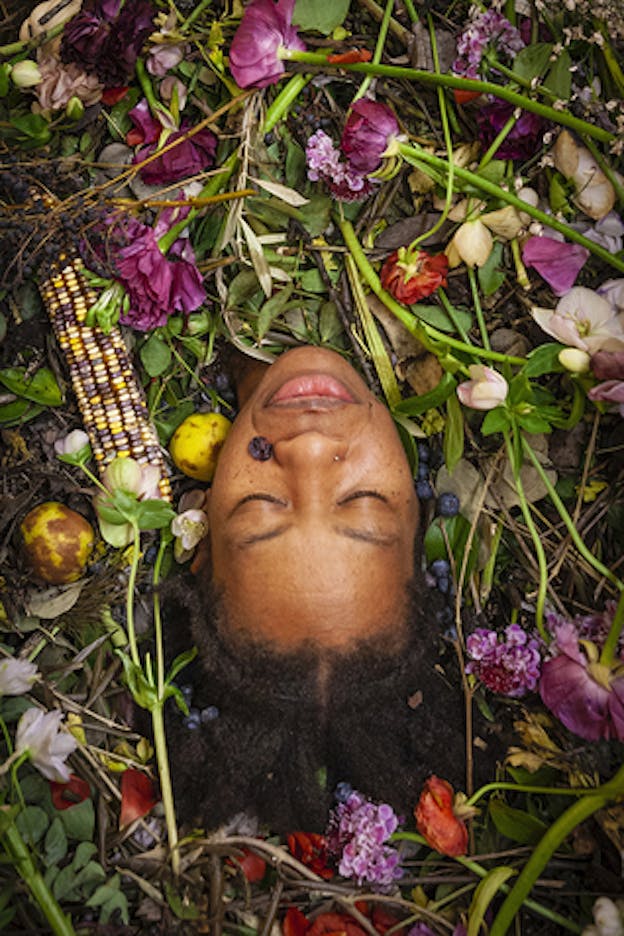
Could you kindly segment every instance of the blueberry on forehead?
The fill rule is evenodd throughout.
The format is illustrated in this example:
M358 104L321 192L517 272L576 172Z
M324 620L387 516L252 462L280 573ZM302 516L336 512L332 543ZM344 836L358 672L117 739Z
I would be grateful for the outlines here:
M254 436L249 443L248 450L252 458L259 461L267 461L272 457L273 449L272 445L266 437L262 436Z

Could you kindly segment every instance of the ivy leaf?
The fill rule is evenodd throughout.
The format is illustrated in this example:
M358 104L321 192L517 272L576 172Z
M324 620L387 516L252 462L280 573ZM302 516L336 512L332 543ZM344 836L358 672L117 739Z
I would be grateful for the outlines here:
M10 391L16 395L23 398L45 406L60 406L63 401L63 394L53 373L49 368L43 367L30 375L26 368L20 367L8 367L0 370L0 382Z

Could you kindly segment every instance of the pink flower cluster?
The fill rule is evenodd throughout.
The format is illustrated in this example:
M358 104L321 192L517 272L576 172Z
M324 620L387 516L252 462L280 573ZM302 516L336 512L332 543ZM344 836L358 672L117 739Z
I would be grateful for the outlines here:
M478 78L481 62L489 46L511 59L525 46L519 31L499 12L491 9L483 13L478 14L459 37L457 43L457 56L451 68L455 74L470 78Z
M339 857L338 871L344 878L354 878L358 884L366 883L386 888L403 875L399 865L399 855L397 851L385 843L397 828L400 821L389 804L375 804L358 792L353 790L344 802L340 803L332 810L326 835L328 852Z
M342 201L355 201L363 199L372 191L373 186L366 176L356 169L351 168L350 164L343 160L341 151L323 130L318 130L309 138L306 148L306 158L308 169L308 178L312 181L324 181L335 198Z
M479 628L467 638L466 647L470 660L466 666L466 672L473 675L492 691L514 698L522 696L536 689L540 675L540 645L537 639L529 637L519 624L511 624L505 630L504 639L495 631L484 628Z

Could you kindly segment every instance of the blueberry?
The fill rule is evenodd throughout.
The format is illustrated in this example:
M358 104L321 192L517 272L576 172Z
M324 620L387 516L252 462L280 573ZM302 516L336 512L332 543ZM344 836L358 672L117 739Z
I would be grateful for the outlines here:
M423 463L428 463L430 459L430 451L428 446L423 443L419 443L417 448L418 452L419 461Z
M193 692L193 686L189 684L186 684L180 687L180 691L187 705L189 706L192 700Z
M443 576L448 578L450 571L450 564L448 560L442 559L437 559L432 562L430 568L431 573L437 578Z
M335 789L334 794L335 798L337 802L342 803L346 802L348 798L353 791L353 787L347 782L343 781L338 783Z
M427 480L429 476L429 468L427 464L419 461L417 472L417 479L420 481Z
M186 728L190 730L195 730L200 727L201 723L201 717L199 709L195 708L191 708L188 715L183 719L183 723Z
M443 594L448 594L450 586L450 581L448 576L439 576L437 579L437 587L439 591Z
M218 718L220 714L218 707L211 705L201 710L200 716L202 724L205 724Z
M262 436L254 436L250 441L248 447L249 454L256 460L261 461L268 461L272 456L272 445L266 437Z
M439 516L446 517L452 517L457 515L460 506L459 499L455 493L449 492L444 492L439 495L437 503L437 512Z
M433 489L429 481L423 480L418 480L415 486L417 495L420 500L425 500L432 499L434 495Z

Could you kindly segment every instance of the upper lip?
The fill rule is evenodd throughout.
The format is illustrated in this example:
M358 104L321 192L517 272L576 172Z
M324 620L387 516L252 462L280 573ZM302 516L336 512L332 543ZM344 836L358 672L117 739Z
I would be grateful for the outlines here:
M272 391L267 400L266 405L272 407L280 407L300 409L314 409L325 410L359 402L349 388L340 380L328 374L320 372L293 375L284 380L279 387Z

